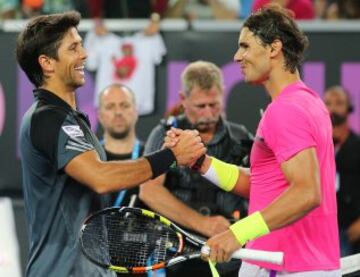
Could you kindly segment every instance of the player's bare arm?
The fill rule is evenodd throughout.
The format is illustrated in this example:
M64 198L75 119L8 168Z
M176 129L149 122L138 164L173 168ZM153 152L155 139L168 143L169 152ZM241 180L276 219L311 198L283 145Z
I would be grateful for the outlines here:
M83 184L88 186L98 193L105 193L134 186L154 177L154 171L160 166L162 162L161 158L150 159L152 155L146 158L141 158L135 161L122 161L102 162L95 151L89 151L79 155L70 161L65 168L65 172L70 176ZM179 137L179 141L176 146L172 147L171 152L175 157L178 165L188 165L193 164L196 159L205 153L206 149L196 131L183 131Z
M298 220L307 214L319 205L321 201L320 176L318 162L316 156L315 148L309 148L300 152L286 162L282 163L281 168L289 183L289 188L272 203L258 214L263 219L255 218L252 216L247 217L253 220L253 225L266 225L267 232L281 228ZM238 237L243 237L248 223L244 221L243 226L238 226L214 237L207 241L207 245L211 248L210 259L215 261L222 262L228 261L234 251L243 245L239 242L239 238L236 238L234 234L241 235ZM250 237L255 234L248 233Z
M321 204L321 199L320 172L315 148L309 148L300 152L292 158L281 164L281 169L289 183L289 187L280 197L261 212L270 230L274 230L290 224L301 218Z

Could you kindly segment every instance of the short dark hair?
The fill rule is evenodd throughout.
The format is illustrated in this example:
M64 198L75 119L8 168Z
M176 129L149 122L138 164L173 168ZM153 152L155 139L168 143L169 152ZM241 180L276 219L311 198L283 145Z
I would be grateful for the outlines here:
M337 0L336 2L338 9L338 17L342 19L359 19L360 17L360 1L356 0Z
M37 87L41 86L44 81L44 75L41 67L38 61L38 57L41 55L45 55L51 58L58 59L58 50L61 41L68 30L72 27L77 28L81 18L80 13L73 11L60 14L44 15L35 17L28 23L23 31L18 36L16 44L16 54L18 63L24 71L31 82Z
M285 68L293 73L300 65L303 59L304 52L308 45L308 39L299 28L295 22L291 13L287 10L278 5L268 5L248 17L243 26L248 28L253 34L259 38L264 45L269 45L277 39L281 41L283 45L283 52L285 60Z

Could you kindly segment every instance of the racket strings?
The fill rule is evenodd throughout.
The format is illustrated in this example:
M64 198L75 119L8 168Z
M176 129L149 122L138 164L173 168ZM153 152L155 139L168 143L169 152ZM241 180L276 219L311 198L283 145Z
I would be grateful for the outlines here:
M165 232L165 234L161 234L159 238L159 246L158 244L154 250L153 261L154 265L155 264L165 261L174 256L175 256L178 249L178 241L177 237L171 237L171 233L170 235L169 232Z
M127 267L143 267L163 262L176 256L179 245L179 240L175 231L158 221L139 214L133 213L125 215L119 212L113 212L95 217L84 228L82 237L83 249L88 256L100 263L107 265L113 265Z

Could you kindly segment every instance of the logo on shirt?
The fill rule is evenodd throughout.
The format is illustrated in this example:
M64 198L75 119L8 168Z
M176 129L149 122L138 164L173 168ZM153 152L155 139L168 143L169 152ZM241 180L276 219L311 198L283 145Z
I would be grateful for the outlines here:
M67 135L73 138L74 137L83 137L84 135L83 131L79 128L81 127L77 125L70 125L66 126L63 126L62 128Z

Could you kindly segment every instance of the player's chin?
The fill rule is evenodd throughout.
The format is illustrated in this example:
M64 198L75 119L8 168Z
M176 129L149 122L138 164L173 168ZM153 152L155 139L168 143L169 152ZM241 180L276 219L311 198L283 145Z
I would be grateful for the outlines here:
M75 89L80 87L84 85L85 83L85 79L83 78L84 79L79 79L74 81L73 84L73 85Z
M244 75L244 81L247 83L254 84L255 82L254 78L250 78L252 77L248 75Z
M85 78L83 77L84 78L80 78L77 82L79 86L83 86L85 83Z
M257 79L254 75L249 73L250 72L246 72L248 73L243 75L244 80L246 83L255 84L257 81Z

